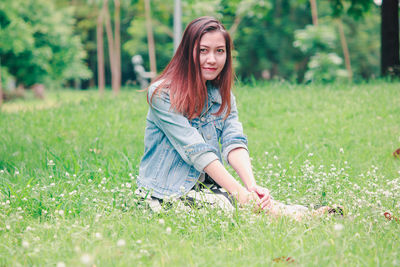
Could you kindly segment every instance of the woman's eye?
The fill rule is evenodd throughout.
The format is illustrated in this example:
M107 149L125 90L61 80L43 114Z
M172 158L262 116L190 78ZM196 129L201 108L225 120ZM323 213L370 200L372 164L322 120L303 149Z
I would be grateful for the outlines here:
M220 53L224 53L226 51L223 49L218 49L217 52Z
M201 48L200 51L200 53L206 53L207 51L207 49L203 48Z

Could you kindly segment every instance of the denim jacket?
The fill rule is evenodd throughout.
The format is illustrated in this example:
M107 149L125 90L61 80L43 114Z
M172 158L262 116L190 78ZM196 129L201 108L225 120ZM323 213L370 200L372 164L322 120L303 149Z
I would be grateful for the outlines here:
M150 190L152 196L162 199L171 196L179 197L192 189L208 164L215 160L224 160L228 163L227 159L229 152L236 148L241 147L247 149L247 139L243 132L242 126L238 119L238 114L233 93L231 97L231 111L228 117L224 120L224 112L219 116L214 115L219 109L222 102L219 90L207 82L208 98L208 103L199 117L190 120L183 115L171 109L171 105L168 91L163 89L154 94L148 111L144 142L145 148L144 154L139 167L139 175L137 182L139 188ZM156 82L149 87L148 98L150 100L156 88L162 82Z

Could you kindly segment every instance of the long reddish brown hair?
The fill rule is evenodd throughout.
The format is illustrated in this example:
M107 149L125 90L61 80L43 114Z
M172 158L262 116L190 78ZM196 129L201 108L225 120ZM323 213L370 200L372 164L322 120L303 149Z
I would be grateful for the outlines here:
M199 43L202 37L205 33L217 31L221 32L224 36L226 48L226 61L224 67L219 75L211 83L219 89L222 100L221 106L215 115L220 115L226 110L225 118L229 115L231 108L231 88L233 84L234 73L233 72L231 51L233 46L230 36L223 25L216 19L212 17L200 17L188 24L183 35L182 40L175 54L170 62L159 77L156 78L154 82L163 80L153 94L151 98L162 88L168 88L171 102L171 107L175 110L183 114L190 119L198 117L201 113L208 98L207 88L202 79L200 64L195 63L200 61L200 48Z

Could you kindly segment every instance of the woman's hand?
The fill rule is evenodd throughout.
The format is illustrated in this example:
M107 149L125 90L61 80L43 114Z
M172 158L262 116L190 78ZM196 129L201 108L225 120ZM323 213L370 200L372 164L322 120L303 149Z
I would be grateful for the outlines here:
M250 205L254 205L254 208L260 207L261 201L260 203L260 199L255 192L251 192L247 190L244 188L243 187L240 191L233 195L236 195L236 198L240 206Z
M256 185L251 185L253 186L249 186L248 191L256 193L259 198L259 202L258 202L261 209L266 210L266 209L270 209L273 207L269 190L263 187Z

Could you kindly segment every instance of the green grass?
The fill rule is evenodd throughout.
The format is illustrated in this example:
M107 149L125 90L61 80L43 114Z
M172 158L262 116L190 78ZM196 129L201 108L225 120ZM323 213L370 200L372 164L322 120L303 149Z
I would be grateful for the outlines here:
M30 100L6 103L1 107L0 122L0 266L36 265L97 266L245 266L293 265L306 266L400 266L400 222L386 220L382 214L387 211L400 218L400 160L393 157L392 152L400 146L400 92L398 83L375 82L370 84L352 85L301 86L280 83L239 86L235 91L241 120L249 140L249 147L256 177L259 183L269 188L276 199L289 203L309 205L338 204L345 208L345 218L326 216L297 222L285 217L276 219L242 210L233 214L204 209L182 212L172 209L156 215L141 207L134 194L139 163L143 150L143 138L147 105L143 92L124 90L117 98L107 94L101 99L95 91L67 91L49 92L45 101ZM288 257L295 262L285 262Z

